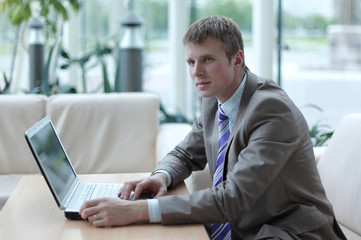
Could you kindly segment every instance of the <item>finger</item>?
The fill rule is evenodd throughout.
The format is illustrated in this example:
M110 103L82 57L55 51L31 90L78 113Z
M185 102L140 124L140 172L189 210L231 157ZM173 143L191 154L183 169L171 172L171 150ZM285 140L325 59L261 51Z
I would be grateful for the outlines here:
M135 182L130 182L126 184L122 190L120 194L120 198L126 200L128 200L130 195L134 188L135 188L136 184Z
M97 227L98 228L103 227L107 228L111 228L114 224L113 224L108 220L105 218L100 218L102 219L97 218L97 220L93 222L92 221L93 226Z
M150 179L148 178L146 179L145 179L141 182L137 184L136 188L134 190L134 194L132 200L137 200L139 198L140 194L146 190L150 190L150 192L154 192L156 191L156 187L154 182L150 181Z
M96 214L95 214L88 217L88 221L93 223L100 220L100 213Z
M136 188L138 184L144 180L145 179L138 179L140 180L126 182L124 185L120 194L120 198L126 200L128 200L131 195L132 191Z
M100 219L98 220L97 220L93 222L92 222L94 226L98 228L101 227L106 227L110 225L106 223L108 222L104 219Z
M79 214L80 212L81 217L86 220L91 216L95 214L99 211L98 209L98 205L104 200L100 199L94 199L96 200L91 200L84 203L80 209Z
M121 195L121 194L123 191L125 184L122 184L122 185L119 189L117 194L119 198Z
M163 196L167 194L167 186L165 184L161 184L157 192L156 191L156 195L152 198L157 198Z
M156 195L153 197L155 199L159 197L164 196L167 194L167 188L162 188L164 187L160 188Z
M94 225L92 226L94 226L98 228L101 227L108 227L108 228L114 225L114 223L110 222L109 214L108 214L104 212L101 212L95 215L97 216L93 218L91 216L89 221ZM107 216L109 217L106 217Z
M121 197L121 193L124 192L127 187L130 183L128 182L124 182L126 183L123 183L121 187L119 189L118 196Z
M98 212L97 208L95 207L90 207L92 208L87 208L83 210L80 214L83 219L86 220L90 221L94 221L96 217L95 216Z
M129 185L132 183L128 182L125 182L121 188L120 187L118 195L120 197L118 198L125 199L125 196L126 198L128 194L127 192L128 190L126 189L130 189L133 188Z
M94 201L96 200L92 200L84 202L79 211L80 214L86 209L97 205L98 204Z

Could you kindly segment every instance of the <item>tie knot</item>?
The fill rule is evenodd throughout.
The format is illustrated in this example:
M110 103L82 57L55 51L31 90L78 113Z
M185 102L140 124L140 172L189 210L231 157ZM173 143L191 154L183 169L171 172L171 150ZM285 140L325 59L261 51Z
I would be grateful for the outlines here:
M218 109L218 118L220 122L222 122L228 119L228 117L223 111L220 106Z

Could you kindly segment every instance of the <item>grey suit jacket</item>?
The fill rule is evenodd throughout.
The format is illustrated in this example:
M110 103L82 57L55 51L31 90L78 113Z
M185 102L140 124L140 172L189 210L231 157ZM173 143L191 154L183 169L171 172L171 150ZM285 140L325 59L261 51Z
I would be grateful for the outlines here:
M247 81L238 112L227 147L223 175L224 180L220 185L183 196L167 196L159 198L159 202L162 216L162 224L191 223L213 223L232 222L232 232L238 239L253 239L264 224L276 226L294 234L298 234L311 231L326 225L334 226L334 216L332 208L325 195L315 163L313 150L306 122L302 114L283 90L272 81L259 78L249 71ZM175 185L182 181L190 175L192 171L203 169L208 161L211 176L215 168L218 148L217 98L203 98L202 103L202 110L200 118L194 123L192 130L183 141L160 162L156 169L164 169L169 172Z

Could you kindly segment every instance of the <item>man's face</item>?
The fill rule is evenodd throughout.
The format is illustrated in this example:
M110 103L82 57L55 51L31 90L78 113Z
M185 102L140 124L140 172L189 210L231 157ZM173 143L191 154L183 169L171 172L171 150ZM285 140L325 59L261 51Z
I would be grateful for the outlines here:
M186 44L186 56L190 75L194 83L196 88L202 97L211 97L216 96L220 102L224 102L229 98L230 98L237 88L242 79L240 72L241 66L243 62L243 53L240 51L232 57L231 61L229 61L222 47L222 43L220 40L213 38L208 38L200 44L194 44L190 43Z

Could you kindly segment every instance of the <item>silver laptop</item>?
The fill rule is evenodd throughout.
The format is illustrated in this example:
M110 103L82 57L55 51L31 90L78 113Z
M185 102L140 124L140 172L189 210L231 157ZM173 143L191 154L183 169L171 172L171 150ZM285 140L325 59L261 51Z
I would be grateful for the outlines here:
M80 208L85 201L92 199L104 197L118 197L118 192L122 184L120 183L88 183L79 181L78 177L56 132L50 117L47 116L25 132L25 137L39 167L60 209L64 211L66 218L73 219L81 219L79 212Z

